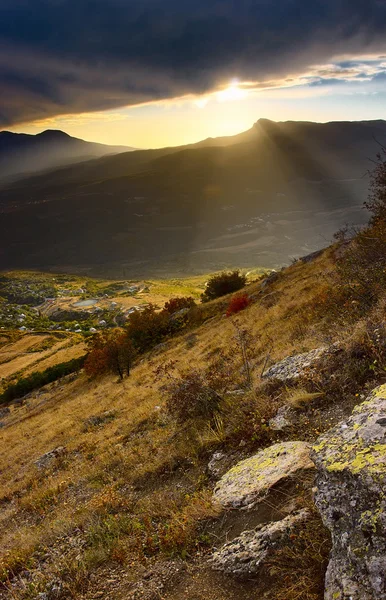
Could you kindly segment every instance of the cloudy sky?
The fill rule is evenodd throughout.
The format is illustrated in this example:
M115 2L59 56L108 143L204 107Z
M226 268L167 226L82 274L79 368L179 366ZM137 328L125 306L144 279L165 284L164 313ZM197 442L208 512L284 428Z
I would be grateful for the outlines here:
M386 0L0 0L0 129L35 133L48 128L60 128L77 137L108 143L148 147L182 144L213 136L232 134L247 129L259 118L326 121L386 118Z

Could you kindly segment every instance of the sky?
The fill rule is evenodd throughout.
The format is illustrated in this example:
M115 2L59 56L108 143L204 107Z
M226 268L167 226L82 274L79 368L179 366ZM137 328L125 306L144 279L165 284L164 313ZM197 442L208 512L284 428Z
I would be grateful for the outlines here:
M18 132L37 133L46 129L61 129L74 136L89 140L144 148L178 145L223 135L231 135L250 128L257 119L320 121L386 119L386 0L33 0L0 0L0 128Z

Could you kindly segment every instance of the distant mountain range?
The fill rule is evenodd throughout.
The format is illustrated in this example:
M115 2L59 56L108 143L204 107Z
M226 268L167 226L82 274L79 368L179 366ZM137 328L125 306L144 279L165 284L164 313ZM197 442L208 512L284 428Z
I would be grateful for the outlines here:
M56 167L68 163L76 163L81 161L106 155L129 151L134 149L123 146L112 146L89 142L70 136L59 130L47 130L36 135L20 134L4 131L0 131L0 178L18 175Z
M118 277L179 274L215 270L236 265L277 267L328 244L334 232L346 223L363 224L368 217L362 207L367 194L369 170L381 144L386 144L386 121L315 123L258 121L249 131L231 137L212 139L183 147L128 152L96 159L34 175L0 187L0 268L34 268L82 272Z

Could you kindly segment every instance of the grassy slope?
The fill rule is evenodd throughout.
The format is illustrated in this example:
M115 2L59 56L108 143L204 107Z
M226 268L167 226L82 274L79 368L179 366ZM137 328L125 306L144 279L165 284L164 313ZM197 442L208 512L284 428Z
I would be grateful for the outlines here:
M129 582L139 577L143 565L153 564L157 557L187 556L189 568L212 540L202 534L201 522L213 518L217 510L209 503L213 482L207 479L206 468L209 456L218 448L234 454L234 460L278 439L275 433L267 433L263 420L273 413L275 401L265 405L260 397L255 436L248 437L246 424L238 422L229 438L222 429L228 424L219 423L217 429L200 422L182 431L163 411L164 399L156 369L169 361L177 361L179 369L206 368L221 351L230 351L234 358L231 378L239 386L242 360L235 336L235 321L250 334L249 350L254 382L258 386L263 366L286 356L336 341L345 332L335 327L331 332L311 308L325 290L334 267L332 248L309 264L298 263L286 269L275 283L264 291L256 302L236 317L223 319L224 299L212 303L215 316L192 333L172 339L164 352L151 355L140 361L129 378L118 384L114 376L91 382L83 375L47 386L44 395L32 394L27 405L13 410L0 434L0 467L2 482L0 534L4 551L1 565L15 571L27 568L33 574L27 589L13 588L13 596L4 590L0 598L35 598L48 582L58 577L66 582L68 598L92 598L95 590L104 589L104 597L127 598ZM341 417L341 412L327 411L325 416L317 411L299 419L299 429L292 434L296 438L311 440ZM232 585L206 573L196 586L189 580L190 597L205 598L205 588L212 599L232 597ZM67 450L46 473L39 471L34 463L43 453L63 445ZM88 424L86 419L113 410L102 426L95 427ZM243 599L260 597L258 590L240 586L238 592ZM236 403L223 417L231 422L238 415ZM247 288L250 295L258 292L261 284L254 283ZM86 573L94 573L94 582L87 591ZM310 591L309 595L292 597L319 599L318 592ZM178 586L166 598L178 598ZM283 598L279 580L276 599ZM243 451L238 447L241 435ZM239 426L238 437L233 435Z

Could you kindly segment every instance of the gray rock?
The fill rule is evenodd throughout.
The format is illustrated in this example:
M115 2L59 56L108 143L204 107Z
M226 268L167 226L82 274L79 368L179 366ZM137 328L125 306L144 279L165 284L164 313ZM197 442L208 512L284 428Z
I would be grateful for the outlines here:
M170 317L170 318L172 321L180 319L189 313L190 308L185 307L173 313Z
M258 575L268 561L275 557L276 553L287 545L291 544L291 536L299 533L306 523L309 517L309 512L304 509L279 521L261 525L253 530L245 531L238 537L227 543L219 550L214 553L211 559L211 564L213 568L238 577L246 577Z
M269 420L269 426L272 430L277 431L282 431L291 427L292 427L293 423L292 419L296 416L292 408L286 405L285 405L278 409L277 413L274 417Z
M210 460L208 464L208 470L209 474L215 477L219 476L220 471L221 472L219 467L226 456L224 453L220 452L215 452L217 453L214 453Z
M60 446L44 454L35 461L35 465L40 469L44 469L50 466L53 461L59 457L64 455L66 452L66 447Z
M272 366L263 374L263 378L277 379L285 382L286 381L295 380L306 373L307 370L316 366L322 357L331 352L337 350L337 348L321 347L309 352L287 357L281 361Z
M9 408L10 407L2 407L4 408L0 408L0 418L2 418L6 416L11 412Z
M326 576L325 593L325 600L386 600L386 384L375 390L366 401L355 408L351 417L321 436L313 448L312 456L317 468L315 501L325 524L331 531L333 546Z
M276 271L272 271L267 278L264 279L261 284L261 290L265 289L268 286L272 283L276 281L279 277L279 275Z
M299 258L299 262L300 261L304 263L308 263L312 262L317 258L322 255L325 249L321 249L313 252L305 256Z
M116 412L109 410L111 411L106 411L98 415L94 415L87 418L84 422L84 429L86 430L103 425L111 421L116 418Z
M255 455L238 463L225 474L216 485L213 498L225 508L251 508L263 500L275 484L287 481L299 475L303 472L314 470L314 465L310 458L310 447L305 442L297 441L291 441L276 444L259 452Z

